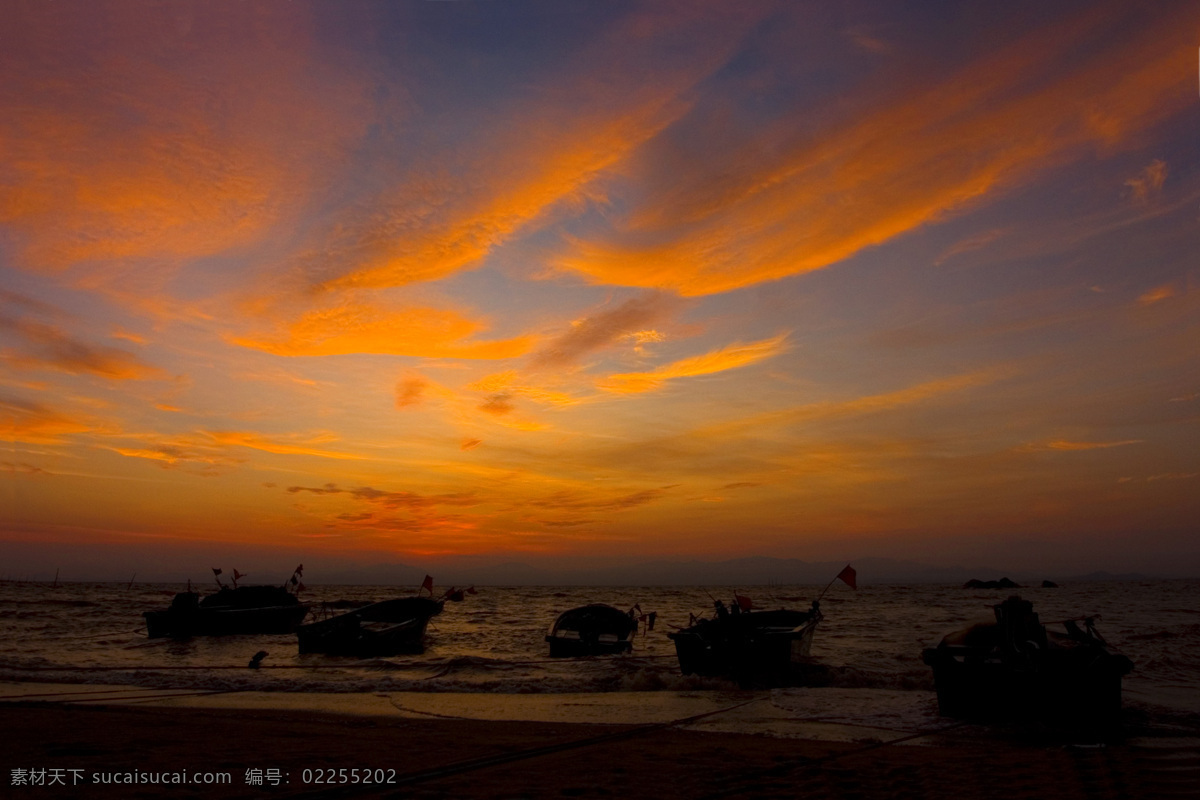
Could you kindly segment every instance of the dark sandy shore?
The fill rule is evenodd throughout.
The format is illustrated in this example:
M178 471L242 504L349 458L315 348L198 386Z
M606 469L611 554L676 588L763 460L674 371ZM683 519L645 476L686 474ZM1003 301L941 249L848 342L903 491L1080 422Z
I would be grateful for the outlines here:
M402 798L995 798L1003 800L1200 797L1200 749L1198 739L1143 738L1093 747L1022 743L997 735L942 736L937 746L852 744L633 726L358 717L275 711L150 707L79 706L29 702L0 704L4 797L237 798L374 796ZM230 783L220 785L93 784L95 773L177 773L228 772ZM22 786L36 774L41 769L45 784L59 779L68 785ZM390 782L354 783L356 777Z

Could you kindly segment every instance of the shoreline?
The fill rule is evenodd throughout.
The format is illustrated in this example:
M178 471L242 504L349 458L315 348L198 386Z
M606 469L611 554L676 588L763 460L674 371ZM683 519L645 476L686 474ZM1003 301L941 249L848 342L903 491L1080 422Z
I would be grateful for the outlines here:
M6 741L3 779L16 797L71 792L67 787L12 786L14 770L75 770L89 783L79 793L88 797L193 797L332 796L356 792L387 797L459 798L644 797L908 797L1101 798L1193 796L1194 776L1200 768L1200 736L1165 731L1106 744L1078 744L1023 738L1009 731L942 720L945 733L906 738L899 732L833 739L817 728L784 736L722 728L712 723L727 715L768 722L778 711L759 693L727 693L679 698L647 697L656 693L495 697L489 696L429 697L429 707L416 707L413 693L314 695L271 693L193 693L79 684L0 684L0 729ZM90 783L91 777L156 772L227 772L231 782L220 786L107 785ZM643 706L642 722L599 722L595 713L631 702ZM367 770L389 781L371 786L351 783L354 769ZM474 718L432 712L434 702L444 710L474 709ZM279 786L253 784L255 769L260 780L279 779ZM507 713L532 719L502 718Z

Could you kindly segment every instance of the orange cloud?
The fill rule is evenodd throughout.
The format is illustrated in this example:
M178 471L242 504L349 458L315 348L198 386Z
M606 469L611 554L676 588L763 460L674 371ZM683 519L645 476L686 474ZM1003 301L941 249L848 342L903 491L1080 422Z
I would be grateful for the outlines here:
M1138 303L1142 305L1151 305L1171 297L1175 295L1175 290L1173 286L1169 285L1163 285L1149 290L1141 295L1138 299Z
M479 359L502 359L521 355L530 348L532 341L529 337L477 342L465 341L482 329L482 324L470 321L453 311L418 307L391 309L360 302L349 301L335 307L308 312L275 335L230 337L234 344L283 356L312 356L369 353L410 356Z
M63 442L67 436L97 430L94 424L70 417L35 403L31 403L11 398L0 398L0 439L11 442L22 442L32 444L58 444Z
M1183 88L1191 74L1182 66L1195 56L1196 8L1185 6L1140 27L1112 8L1097 9L1077 20L1032 33L996 54L978 60L936 86L913 91L891 105L828 128L814 138L787 143L785 133L766 134L783 142L767 149L758 138L746 152L714 153L707 162L660 176L659 182L637 188L647 199L608 236L578 237L556 262L561 268L584 274L595 282L673 289L685 295L711 294L819 269L945 216L980 198L1029 179L1047 169L1127 145L1136 134L1182 110L1192 99ZM787 118L781 125L806 131L808 126ZM1092 47L1097 39L1114 42L1112 47Z
M787 333L776 337L746 344L738 343L698 356L686 358L658 368L650 372L617 374L611 375L598 383L598 387L614 392L624 394L642 393L660 388L665 381L678 378L711 374L750 365L775 356L787 350Z
M298 258L306 274L321 277L313 282L327 290L390 287L440 279L478 264L487 254L564 203L578 203L591 197L595 179L618 167L640 147L685 113L690 104L680 98L730 58L744 33L767 11L685 5L638 8L596 34L591 43L569 62L539 80L537 90L505 104L503 112L474 125L480 137L447 153L436 153L429 168L396 176L391 190L371 199L369 205L351 209L331 228L318 234L318 244ZM661 46L668 37L672 47Z
M352 460L359 459L361 456L315 448L311 444L328 441L330 437L318 437L317 442L290 443L273 440L253 432L231 431L205 431L206 435L219 444L229 446L239 446L277 454L294 455L307 455L333 459Z

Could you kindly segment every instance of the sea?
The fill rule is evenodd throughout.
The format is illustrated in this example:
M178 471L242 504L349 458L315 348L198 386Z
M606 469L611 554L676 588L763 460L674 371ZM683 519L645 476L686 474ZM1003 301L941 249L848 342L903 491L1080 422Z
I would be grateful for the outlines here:
M737 687L725 680L681 675L669 632L711 612L714 598L730 604L735 594L750 598L756 608L808 608L824 586L479 587L431 621L425 653L367 660L298 653L295 635L201 637L184 640L147 638L142 612L167 607L180 584L49 583L0 581L0 681L14 683L114 685L174 691L321 694L351 693L396 694L419 698L423 713L452 715L465 707L486 705L489 696L527 696L529 700L567 694L625 697L624 709L648 707L670 696L737 698ZM1057 588L971 589L946 585L866 585L854 590L837 583L820 599L824 618L813 641L812 658L821 667L818 685L772 690L769 704L780 712L853 726L913 730L938 723L932 672L921 660L922 648L935 645L945 633L994 617L992 607L1014 593L1032 601L1043 622L1091 616L1107 641L1136 664L1123 683L1126 714L1200 733L1200 580L1072 582ZM630 655L550 660L544 634L558 613L591 602L656 613L654 629L643 628ZM412 587L330 585L309 587L301 598L315 606L335 601L370 602L416 593ZM267 651L259 669L249 669L249 662L259 651Z

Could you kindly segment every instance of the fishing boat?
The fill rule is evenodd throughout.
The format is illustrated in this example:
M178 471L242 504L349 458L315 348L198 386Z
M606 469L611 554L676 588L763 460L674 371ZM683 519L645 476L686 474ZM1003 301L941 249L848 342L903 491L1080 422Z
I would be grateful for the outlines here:
M810 610L777 609L754 611L744 598L737 598L728 609L720 600L715 600L713 617L692 620L689 626L667 634L674 642L681 671L684 675L696 675L731 678L744 687L778 686L799 680L810 652L816 627L823 618L818 601L814 601Z
M1121 708L1121 678L1134 668L1131 660L1111 648L1096 629L1091 616L1056 623L1056 630L1041 623L1030 602L1015 595L994 606L995 622L980 623L946 635L936 647L926 648L922 654L923 662L933 668L939 711L942 716L967 719L1014 719L1033 718L1090 724L1115 720Z
M296 629L300 653L321 653L362 658L390 656L402 653L420 653L424 651L424 638L429 620L443 611L444 601L425 597L415 596L391 599L375 603L338 615L303 625Z
M621 653L630 651L639 627L638 607L625 612L606 604L591 604L561 612L549 628L544 640L550 644L550 657L572 657Z
M143 612L149 638L233 635L238 634L286 634L295 631L309 611L310 606L302 602L284 586L259 586L223 587L217 592L202 598L197 591L178 592L167 609Z

